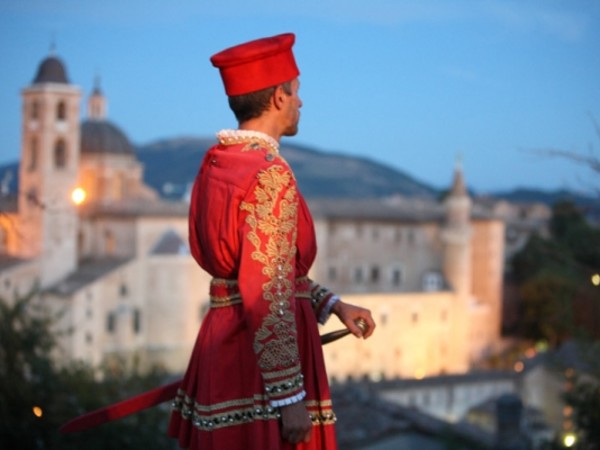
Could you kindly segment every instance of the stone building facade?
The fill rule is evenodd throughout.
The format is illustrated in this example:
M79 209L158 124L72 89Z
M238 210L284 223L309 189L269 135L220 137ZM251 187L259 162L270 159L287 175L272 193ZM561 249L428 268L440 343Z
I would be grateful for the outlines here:
M23 131L19 198L0 215L0 228L3 238L0 260L0 293L5 300L34 289L43 303L64 313L58 327L69 331L63 339L61 356L67 360L83 360L97 367L116 355L137 359L147 365L160 364L177 373L184 369L208 303L209 276L195 265L187 245L187 203L163 201L143 180L143 169L123 131L107 119L107 102L98 83L87 101L87 118L80 120L81 91L69 82L63 62L53 54L42 61L32 84L23 90ZM461 169L457 167L449 194L445 201L399 198L364 201L308 200L315 218L319 255L310 275L341 294L344 299L371 308L379 327L369 341L346 338L324 348L331 378L419 378L447 373L461 373L498 346L500 339L504 230L503 221L476 211L466 190ZM88 194L80 206L70 202L71 191L78 186ZM341 327L333 317L321 332Z

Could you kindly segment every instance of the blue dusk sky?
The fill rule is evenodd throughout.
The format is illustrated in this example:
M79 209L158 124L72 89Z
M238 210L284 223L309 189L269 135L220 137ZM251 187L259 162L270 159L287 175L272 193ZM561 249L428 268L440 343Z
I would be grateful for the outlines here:
M564 159L539 157L532 150L550 148L599 155L600 140L592 121L600 122L600 2L596 0L254 0L101 0L0 0L0 164L20 158L21 90L31 83L40 62L49 54L52 41L67 70L70 81L81 88L85 102L98 75L109 104L109 119L120 127L135 145L178 136L213 136L219 129L237 126L227 104L217 70L210 65L209 58L215 52L244 41L285 32L296 33L295 55L301 70L302 117L296 142L326 151L362 156L402 170L436 188L448 185L457 156L461 158L468 184L480 192L526 187L580 189L595 181L591 172Z

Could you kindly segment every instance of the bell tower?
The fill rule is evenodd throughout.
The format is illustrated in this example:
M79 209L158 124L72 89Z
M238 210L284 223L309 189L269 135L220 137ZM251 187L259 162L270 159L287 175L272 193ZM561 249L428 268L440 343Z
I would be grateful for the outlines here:
M77 260L76 241L78 222L77 212L69 197L77 182L79 161L80 119L79 105L81 96L79 88L70 84L62 61L52 53L40 63L32 84L22 90L22 139L20 172L19 219L20 225L19 252L22 257L40 259L40 282L42 288L51 285L75 269Z
M457 161L452 186L445 201L446 221L442 232L443 252L443 267L444 275L455 295L452 307L453 318L452 323L453 354L457 357L456 361L462 361L464 366L458 369L464 372L469 369L469 337L470 333L469 316L472 297L471 282L471 237L472 233L471 224L471 208L472 204L464 182L462 167L459 161Z

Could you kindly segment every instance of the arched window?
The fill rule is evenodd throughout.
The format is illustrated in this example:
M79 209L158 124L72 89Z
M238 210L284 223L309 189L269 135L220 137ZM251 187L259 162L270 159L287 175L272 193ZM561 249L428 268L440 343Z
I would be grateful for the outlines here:
M60 101L57 106L56 113L56 117L58 121L62 121L66 120L67 113L66 109L66 104L64 101Z
M67 156L66 145L63 139L57 141L54 150L54 164L55 168L60 169L66 167L67 163Z
M40 106L38 101L36 100L34 100L31 105L31 109L30 116L31 119L36 120L39 118L40 110Z
M29 156L28 167L28 171L34 171L37 169L38 161L38 143L37 138L33 137L30 144Z

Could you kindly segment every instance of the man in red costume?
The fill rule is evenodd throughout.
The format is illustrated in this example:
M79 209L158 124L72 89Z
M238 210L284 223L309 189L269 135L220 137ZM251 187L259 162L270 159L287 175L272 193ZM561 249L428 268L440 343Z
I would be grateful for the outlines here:
M333 412L317 324L324 323L332 312L355 336L366 338L372 334L375 324L368 310L342 302L337 296L307 277L316 254L316 242L312 218L289 166L279 153L280 137L296 135L302 103L298 95L299 73L292 50L294 34L283 34L246 43L222 51L211 58L212 64L219 69L231 107L239 123L238 130L224 130L218 133L218 143L207 152L195 182L190 206L189 227L191 251L198 264L213 277L210 290L210 310L203 322L185 375L175 400L168 433L178 440L182 448L206 450L237 450L336 449ZM356 324L357 319L366 322L364 333Z

